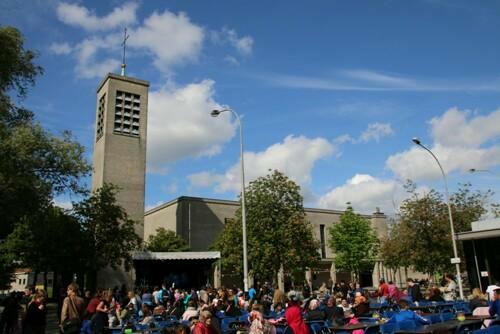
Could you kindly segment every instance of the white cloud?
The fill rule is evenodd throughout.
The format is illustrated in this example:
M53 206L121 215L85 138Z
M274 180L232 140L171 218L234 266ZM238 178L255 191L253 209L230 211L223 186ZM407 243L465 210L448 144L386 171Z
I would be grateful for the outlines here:
M71 53L73 49L72 48L69 44L70 43L63 42L65 43L53 43L49 46L49 50L53 53L57 55L67 55Z
M240 65L240 63L235 57L228 55L224 57L224 60L228 63L232 65L236 65L236 66Z
M451 108L440 117L433 118L430 122L432 135L436 143L446 146L478 147L488 141L500 137L500 108L489 114L484 116L480 115L471 118L471 113L467 111L461 111L456 108Z
M189 61L196 60L200 52L204 36L204 32L202 28L192 23L187 15L181 12L177 15L166 10L162 13L154 13L144 21L143 26L139 27L131 32L129 43L132 48L141 49L145 49L150 52L154 59L154 63L157 68L164 72L168 72L172 65Z
M371 71L355 71L340 71L340 75L336 74L328 76L324 75L316 76L305 76L289 74L270 73L256 74L251 74L252 77L259 79L273 86L297 89L305 89L339 91L368 91L381 92L390 91L440 92L487 91L492 91L496 92L500 91L500 82L496 78L485 80L482 78L465 78L458 80L448 81L440 79L432 78L421 79L405 78L398 76L390 76Z
M471 168L486 169L500 164L500 146L498 139L500 132L500 111L498 110L484 116L480 115L467 119L470 113L453 108L444 113L443 116L433 118L430 123L433 142L429 147L439 160L446 173L457 171L465 172ZM440 178L441 173L437 164L430 154L417 145L407 150L390 156L386 161L386 167L393 171L397 176L403 179L409 178L414 180Z
M105 16L99 17L84 7L77 4L72 4L61 2L57 7L57 15L60 21L72 26L80 27L88 31L105 31L117 28L122 28L128 25L134 24L136 21L136 11L139 4L131 2L125 4L121 7L115 8L112 12Z
M100 50L105 49L113 49L117 50L119 45L119 37L115 34L113 35L109 35L105 38L93 37L85 39L75 46L75 55L77 60L77 64L75 68L78 77L85 78L102 78L107 73L118 69L121 63L119 60L111 58L101 60L97 60L97 55Z
M211 31L211 40L216 44L223 44L228 43L238 51L242 55L247 56L252 54L253 48L254 39L250 36L238 37L237 33L234 29L230 29L225 27L220 31Z
M318 206L322 208L333 209L342 209L346 207L346 203L350 202L354 209L358 212L369 214L375 212L376 206L386 213L393 213L395 209L400 203L402 191L400 186L395 180L384 180L378 179L366 174L356 174L343 185L333 189L318 199Z
M228 141L234 136L237 124L231 121L230 113L222 113L217 119L210 116L210 110L221 107L214 99L214 82L210 80L205 80L198 83L194 83L183 87L166 86L157 91L149 92L148 139L148 146L147 155L148 171L153 172L160 169L166 164L188 157L205 156L210 156L220 152L220 145Z
M380 123L376 122L378 123L373 123L368 125L368 127L360 136L359 141L364 142L368 142L372 140L379 142L381 138L391 135L394 133L390 124L386 123Z
M267 175L270 169L276 169L282 172L303 187L307 187L311 180L311 173L315 163L319 160L332 155L335 150L334 146L324 138L316 138L312 139L302 136L294 136L290 135L285 138L283 142L277 143L260 152L245 152L244 155L246 184L247 183L261 176ZM192 186L205 187L215 185L215 192L225 192L229 191L240 192L240 161L231 167L223 174L210 173L206 171L199 173L188 176Z

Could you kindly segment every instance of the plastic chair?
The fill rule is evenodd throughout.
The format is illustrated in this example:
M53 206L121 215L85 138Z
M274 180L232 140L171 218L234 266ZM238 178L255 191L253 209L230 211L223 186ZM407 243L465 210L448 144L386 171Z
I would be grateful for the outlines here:
M407 320L397 323L397 330L412 330L417 328L418 327L415 321L411 320Z
M309 327L312 334L318 334L327 333L331 333L331 332L326 321L310 321L312 322L307 322L307 324Z
M444 322L451 320L455 318L455 315L451 312L442 312L440 313L441 317L441 321Z
M385 334L394 334L397 328L395 323L387 323L380 326L380 333Z

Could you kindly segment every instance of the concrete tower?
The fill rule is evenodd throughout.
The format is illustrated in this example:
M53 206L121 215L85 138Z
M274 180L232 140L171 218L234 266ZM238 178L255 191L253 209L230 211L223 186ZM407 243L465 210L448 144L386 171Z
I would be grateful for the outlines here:
M93 158L92 190L96 190L105 183L111 183L119 187L117 195L117 203L125 209L130 219L137 221L136 232L142 239L144 235L144 207L145 185L146 143L147 126L148 94L149 82L129 77L116 75L111 73L106 76L97 89L97 100L95 142ZM122 283L130 283L131 277L115 278ZM99 275L98 281L105 286L111 284L107 278L105 283L100 278L105 275Z

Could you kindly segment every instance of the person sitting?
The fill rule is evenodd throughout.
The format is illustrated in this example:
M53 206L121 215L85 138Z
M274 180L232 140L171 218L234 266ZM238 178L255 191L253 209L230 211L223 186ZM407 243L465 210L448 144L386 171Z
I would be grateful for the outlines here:
M319 309L319 301L316 299L312 299L309 303L308 311L305 314L305 320L308 321L320 321L325 320L325 313Z
M491 316L495 316L500 317L500 288L494 290L493 298L492 299L492 303L489 309L489 313Z
M249 319L250 325L249 334L276 334L276 328L268 322L270 321L264 319L263 314L263 306L257 304L252 305L252 310L249 315Z
M182 316L182 320L186 321L192 319L190 318L196 317L196 319L199 315L199 313L196 307L196 305L194 301L193 300L189 300L187 306L188 306L186 310L183 314Z
M326 305L325 312L326 320L330 321L335 324L339 325L343 325L344 323L344 311L342 307L335 305L334 298L330 297L327 302L327 307Z
M143 318L142 321L139 322L139 324L144 325L149 325L154 322L154 318L151 311L147 305L146 304L142 304L141 309Z
M369 303L367 299L360 293L362 292L356 292L355 295L355 299L352 308L354 311L354 313L357 317L362 316L368 313L369 313Z
M400 311L399 312L394 314L394 316L387 322L392 323L399 323L405 321L412 320L417 324L426 325L424 324L428 324L432 323L428 320L422 317L416 313L410 310L409 309L409 304L407 300L401 299L398 304L400 309Z
M202 311L199 316L199 320L194 326L192 330L192 334L214 334L215 332L213 328L212 327L212 314L208 311Z
M488 307L489 305L488 301L487 300L487 296L481 292L482 291L478 288L474 288L470 297L469 305L470 307L471 312L478 307Z
M441 291L440 289L436 287L432 287L429 291L429 295L427 299L428 301L435 302L444 302L444 300L442 296L441 295Z
M348 310L344 312L344 318L346 319L347 323L346 325L355 325L359 323L359 321L357 317L355 315L352 310ZM357 329L352 331L353 334L363 334L365 330L361 329Z

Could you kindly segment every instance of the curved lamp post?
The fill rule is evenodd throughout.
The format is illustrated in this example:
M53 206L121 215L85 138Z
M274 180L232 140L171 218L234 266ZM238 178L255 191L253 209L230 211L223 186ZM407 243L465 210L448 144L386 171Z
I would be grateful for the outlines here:
M242 125L241 120L239 116L234 110L230 109L222 109L218 110L216 109L211 112L211 117L216 117L224 112L230 112L234 115L238 122L240 131L240 149L241 171L241 199L242 221L242 226L243 260L243 275L244 291L248 293L248 270L247 247L246 222L245 197L245 182L244 165L243 144Z
M421 147L431 154L437 163L441 171L444 182L445 188L445 193L448 210L451 234L452 244L453 246L454 258L451 259L451 263L456 264L456 273L458 284L460 296L461 299L464 300L464 297L462 283L460 269L460 259L458 256L453 221L448 188L447 179L443 169L438 159L431 150L422 144L419 138L414 137L412 140L415 144Z
M488 173L493 175L497 177L500 177L500 175L491 171L492 170L484 169L479 169L471 168L470 170L469 168L469 172L474 173L482 172L484 173Z

